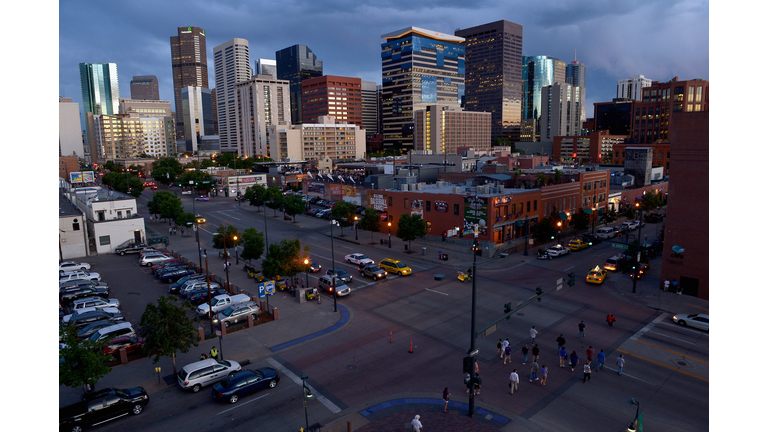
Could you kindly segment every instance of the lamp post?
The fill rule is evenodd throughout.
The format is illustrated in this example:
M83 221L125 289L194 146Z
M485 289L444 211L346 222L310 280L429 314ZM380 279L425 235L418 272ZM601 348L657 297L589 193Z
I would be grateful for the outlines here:
M226 246L227 241L227 237L226 234L221 234L224 248L225 271L226 275L227 289L228 293L230 291L229 274L229 270L228 272L229 266L228 259L227 244ZM236 242L238 238L237 236L233 236L233 241ZM215 233L218 234L220 233ZM236 244L235 247L236 249Z
M474 231L473 250L472 286L471 317L471 336L469 353L475 352L475 335L476 313L476 286L477 274L476 265L478 242L478 231L476 226ZM470 369L470 382L471 384L469 400L468 416L473 418L474 412L474 394L475 386L474 382L476 378L474 364Z
M307 403L307 399L311 399L313 396L310 390L306 385L306 381L309 377L305 374L302 374L300 377L302 381L303 391L303 402L305 414L305 423L306 429L304 430L309 430L308 422Z
M194 227L196 234L196 238L198 246L199 254L199 259L200 267L202 267L202 253L200 249L199 230L199 225L197 219L197 215L195 207L195 199L193 196L193 211L195 218ZM189 183L192 184L195 182L191 180L190 179Z
M339 222L335 219L331 221L331 235L332 267L332 294L334 301L334 312L337 312L337 303L336 282L336 276L335 257L333 243L333 225L339 226Z
M631 422L627 427L627 431L630 432L636 432L639 428L640 427L639 422L639 411L640 403L633 398L631 398L627 400L628 403L633 405L637 405L636 414L634 418Z
M524 251L523 255L528 257L528 250L527 246L528 242L527 238L528 234L528 228L529 224L528 217L528 213L526 212L525 222L524 239Z
M597 216L596 212L598 208L594 207L592 209L593 216L592 227L592 235L596 234L595 233L595 227Z
M309 269L309 259L305 259L304 261L305 267L305 273L306 283L306 287L309 288L309 281L308 277Z
M562 221L558 221L557 224L557 233L556 244L558 245L560 244L559 240L560 236L560 232L562 225Z
M208 266L208 260L207 251L206 249L204 254L205 258L206 279L208 294L209 317L211 330L211 334L214 334L213 319L212 307L211 300L212 302L211 295L210 280Z
M641 246L640 241L642 237L641 234L642 228L638 222L637 248L637 253L635 257L635 271L633 277L633 286L632 293L636 293L636 281L639 275L640 265L641 250ZM640 212L640 221L642 221L642 213L643 209L639 202L635 202L635 207L639 208Z
M356 216L354 217L355 229L355 235L356 235L355 239L357 242L358 238L358 216Z
M391 248L391 222L388 222L388 247Z

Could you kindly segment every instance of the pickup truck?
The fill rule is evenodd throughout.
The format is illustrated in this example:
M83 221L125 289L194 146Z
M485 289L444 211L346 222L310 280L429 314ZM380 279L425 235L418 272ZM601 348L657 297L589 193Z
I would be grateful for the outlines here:
M78 432L85 428L106 422L130 414L137 415L142 413L149 400L148 393L141 387L122 389L108 388L84 395L80 402L60 408L59 413L60 430Z
M232 306L248 302L253 300L248 295L244 294L239 294L232 296L225 294L214 297L211 301L211 307L214 315ZM209 315L209 305L206 303L199 306L198 305L197 312L200 317L205 317Z
M127 253L138 253L147 248L152 247L148 244L138 244L132 243L127 245L115 248L115 253L120 254L121 256Z

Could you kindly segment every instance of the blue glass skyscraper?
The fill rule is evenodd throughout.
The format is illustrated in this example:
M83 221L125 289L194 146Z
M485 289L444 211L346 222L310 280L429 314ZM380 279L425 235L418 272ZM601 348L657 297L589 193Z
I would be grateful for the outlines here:
M87 113L91 113L94 115L113 115L119 113L119 91L117 65L113 63L80 63L79 66L82 100L83 104L83 117L87 119ZM86 143L89 143L89 128L85 127Z
M525 141L539 141L540 132L539 129L539 124L541 117L541 91L543 87L552 85L557 82L565 84L565 63L556 58L548 56L522 56L522 79L523 83L522 112L522 119L523 123L528 123L527 127L535 129L536 138L522 139Z

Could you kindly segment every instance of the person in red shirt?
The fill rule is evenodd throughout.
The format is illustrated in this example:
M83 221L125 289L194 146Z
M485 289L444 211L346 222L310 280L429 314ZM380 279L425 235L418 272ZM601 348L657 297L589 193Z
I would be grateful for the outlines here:
M592 358L594 354L594 350L593 350L592 346L588 346L590 347L586 350L587 361L590 362L592 361Z

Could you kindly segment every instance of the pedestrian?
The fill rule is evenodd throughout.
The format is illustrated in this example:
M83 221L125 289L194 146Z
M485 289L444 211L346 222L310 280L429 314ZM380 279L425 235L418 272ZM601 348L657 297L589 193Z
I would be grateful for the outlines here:
M548 369L546 365L542 365L541 370L541 385L544 386L546 382L547 379Z
M609 328L612 328L613 324L616 320L615 316L614 316L610 313L609 313L606 319L606 321L608 324Z
M579 330L579 334L578 338L585 337L585 331L584 333L585 327L585 325L583 319L578 325Z
M184 228L181 228L181 236L184 236Z
M503 355L502 339L500 338L497 343L497 350L498 348L497 354L500 355L501 358Z
M527 363L528 353L529 351L528 346L526 343L521 350L521 354L523 355L523 363L521 364L525 365Z
M559 352L560 362L560 366L558 367L565 367L565 366L567 359L567 350L566 352L564 345L563 347L561 347Z
M590 382L591 380L591 371L590 362L588 361L584 366L584 376L582 382L583 383L585 383L588 378Z
M599 354L598 352L597 359L598 359L597 364L596 372L599 372L604 366L605 359L605 355L602 349L601 350Z
M509 339L507 338L502 344L502 348L505 349L509 346ZM503 352L502 355L503 357Z
M664 292L668 292L670 284L669 280L665 280L664 282L663 289Z
M536 336L538 332L536 329L536 326L532 326L530 330L531 341L531 345L533 345L535 342Z
M513 371L510 375L510 385L509 383L510 389L510 394L514 394L514 391L518 389L519 383L519 377L517 373L517 369L513 369Z
M480 374L476 374L475 379L476 386L474 395L475 394L476 395L480 394L480 387L481 389L482 380L479 375Z
M419 415L415 415L415 416L411 423L412 429L415 432L420 432L423 427L422 423L420 421L420 417Z
M471 376L469 372L466 372L464 378L464 383L467 387L467 393L469 393L470 384Z
M444 408L444 412L447 412L447 407L450 400L450 395L451 395L447 387L444 390L443 395L443 399L445 403Z
M202 353L200 357L200 360L204 360L208 358L208 356L204 353Z
M586 350L587 361L590 362L591 362L594 354L594 349L593 351L592 346L588 346L590 347Z
M539 351L538 344L534 344L534 345L531 350L534 362L539 360Z
M511 348L512 347L508 346L505 348L504 355L504 364L508 364L507 363L508 360L510 364L512 363L511 358Z
M570 358L570 362L571 370L574 371L574 369L578 363L579 360L575 350L571 353Z
M171 227L169 227L169 235L172 235L173 233L173 228Z
M558 345L558 350L562 349L565 345L565 340L562 333L560 335L556 340L556 341Z
M474 362L475 374L478 374L479 372L479 365L477 360L476 358Z
M173 235L176 235L176 232L177 230L175 226L173 228Z
M217 360L218 358L218 350L217 350L214 345L210 351L210 353L209 357L212 359Z
M623 354L621 354L617 360L618 374L620 377L622 374L623 368L625 364L625 361L623 357Z
M539 368L538 362L537 364L536 360L532 361L530 366L531 368L531 372L529 380L530 383L534 380L539 380L538 374Z

